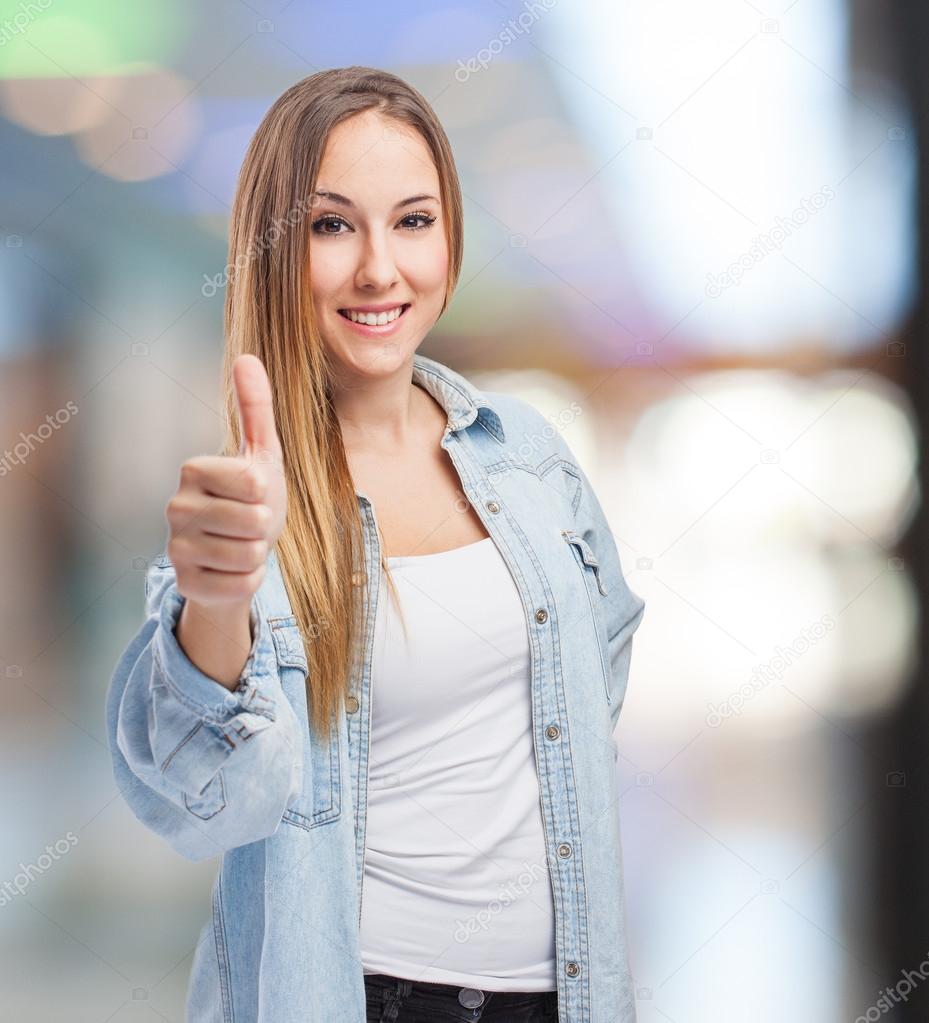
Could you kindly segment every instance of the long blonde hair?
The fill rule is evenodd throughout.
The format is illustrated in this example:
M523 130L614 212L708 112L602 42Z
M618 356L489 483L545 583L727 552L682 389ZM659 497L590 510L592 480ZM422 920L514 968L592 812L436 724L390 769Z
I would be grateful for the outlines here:
M266 367L274 396L275 419L283 450L288 494L288 517L275 549L308 659L307 703L311 729L324 742L332 715L342 713L364 630L362 614L370 581L365 572L361 516L330 391L330 361L318 327L309 284L309 246L312 197L328 135L336 124L369 109L418 131L431 152L438 174L449 261L443 314L457 283L462 259L463 237L460 184L448 138L427 100L414 88L390 72L355 65L318 72L292 85L269 108L252 138L240 171L230 224L228 281L224 309L225 342L223 380L226 455L239 454L240 436L230 367L242 352L257 355ZM395 594L382 545L380 565Z

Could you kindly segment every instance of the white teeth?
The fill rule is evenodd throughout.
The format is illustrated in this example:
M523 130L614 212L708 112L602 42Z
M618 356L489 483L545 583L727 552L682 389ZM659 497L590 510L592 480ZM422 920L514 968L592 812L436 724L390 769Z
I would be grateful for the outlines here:
M357 312L349 310L342 311L344 315L352 321L366 325L383 325L393 321L403 312L402 306L389 311L380 313L366 312Z

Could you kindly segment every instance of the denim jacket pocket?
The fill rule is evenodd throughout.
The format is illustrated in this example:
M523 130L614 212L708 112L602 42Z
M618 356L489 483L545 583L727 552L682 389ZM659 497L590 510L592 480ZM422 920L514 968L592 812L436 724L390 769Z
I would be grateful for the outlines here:
M577 565L582 572L585 591L587 595L591 618L597 634L599 659L603 677L605 694L608 703L612 702L612 679L608 659L609 649L605 614L606 610L601 603L608 593L601 577L599 561L594 551L586 540L574 530L562 530L562 535L573 551Z
M294 615L268 618L280 673L282 687L296 714L303 732L303 789L298 798L287 807L283 815L283 820L298 827L309 829L336 820L341 814L341 770L338 732L335 720L330 725L327 742L323 745L309 729L309 711L306 688L309 671L303 638Z
M201 819L208 820L226 807L226 795L222 768L199 794L194 796L184 793L184 799L185 805L190 812Z

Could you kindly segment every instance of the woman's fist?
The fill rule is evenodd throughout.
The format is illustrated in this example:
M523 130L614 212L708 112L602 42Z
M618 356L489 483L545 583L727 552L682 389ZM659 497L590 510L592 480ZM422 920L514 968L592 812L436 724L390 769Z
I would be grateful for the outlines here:
M197 456L182 463L179 487L168 503L165 514L170 528L167 553L176 571L178 592L203 607L249 603L264 578L267 555L279 537L286 520L287 495L281 446L275 426L271 385L261 360L247 353L234 360L233 376L242 441L239 456Z

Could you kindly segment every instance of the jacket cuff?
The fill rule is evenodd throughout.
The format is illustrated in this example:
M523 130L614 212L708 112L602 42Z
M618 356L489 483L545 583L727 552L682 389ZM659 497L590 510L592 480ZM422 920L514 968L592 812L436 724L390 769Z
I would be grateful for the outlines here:
M203 720L220 724L244 710L274 720L276 701L274 684L277 678L274 647L269 628L265 622L258 594L253 595L250 610L250 625L253 637L252 646L235 689L231 690L199 669L188 657L178 642L175 632L185 599L178 591L175 580L165 591L160 603L159 622L153 641L153 655L164 682L178 701Z

